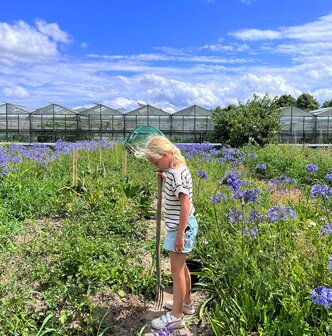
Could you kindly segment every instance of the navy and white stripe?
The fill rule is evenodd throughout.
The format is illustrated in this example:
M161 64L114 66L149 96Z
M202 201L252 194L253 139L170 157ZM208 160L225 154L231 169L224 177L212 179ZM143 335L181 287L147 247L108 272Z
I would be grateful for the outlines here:
M179 224L181 204L179 200L179 194L183 193L189 196L190 202L190 217L194 212L194 207L192 201L192 178L189 169L185 166L175 169L169 168L167 172L165 184L165 197L164 214L164 218L167 230L171 231L176 230Z

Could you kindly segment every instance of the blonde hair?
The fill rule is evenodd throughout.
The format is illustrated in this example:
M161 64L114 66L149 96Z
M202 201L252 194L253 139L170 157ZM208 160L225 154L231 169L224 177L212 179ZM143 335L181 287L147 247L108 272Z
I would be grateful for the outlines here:
M175 168L186 164L185 159L182 155L180 151L170 140L163 136L151 136L146 144L144 149L140 150L136 153L136 156L143 157L147 159L151 158L157 160L161 158L163 154L167 152L171 154L172 158L171 163L171 168Z

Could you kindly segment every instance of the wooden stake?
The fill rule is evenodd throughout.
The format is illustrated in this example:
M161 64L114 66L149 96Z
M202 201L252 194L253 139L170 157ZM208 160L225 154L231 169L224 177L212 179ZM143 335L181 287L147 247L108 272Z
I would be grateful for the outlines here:
M72 153L72 186L76 186L78 181L78 152L77 150L73 150Z
M125 148L122 153L122 175L124 178L127 174L127 151Z

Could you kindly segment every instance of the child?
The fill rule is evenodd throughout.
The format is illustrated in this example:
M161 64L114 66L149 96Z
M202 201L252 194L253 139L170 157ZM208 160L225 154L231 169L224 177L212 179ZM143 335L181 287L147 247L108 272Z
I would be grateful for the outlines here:
M181 154L180 150L165 137L161 136L153 136L148 140L142 155L152 163L158 170L163 172L162 175L165 182L165 189L164 217L166 228L166 234L164 248L169 251L172 279L173 277L173 302L167 302L164 307L169 310L166 314L152 321L152 328L158 329L169 328L178 329L184 327L183 314L194 314L194 306L191 297L191 280L189 271L186 265L186 259L187 255L193 248L194 241L198 230L198 225L194 215L194 207L192 201L192 177L186 165L185 159Z

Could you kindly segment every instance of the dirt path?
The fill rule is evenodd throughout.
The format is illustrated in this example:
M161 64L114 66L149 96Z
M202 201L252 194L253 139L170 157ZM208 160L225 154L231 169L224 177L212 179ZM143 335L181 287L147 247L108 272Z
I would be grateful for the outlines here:
M200 305L206 297L203 293L196 291L192 293L192 297L195 305L196 311L195 315L189 316L185 316L186 327L180 330L181 334L187 333L188 336L201 336L205 335L206 336L211 335L205 326L201 324L198 318L198 313ZM147 336L153 335L151 331L150 322L151 320L160 316L164 314L166 310L157 310L153 303L151 303L147 306L145 318L148 325L146 326L145 330L142 335ZM164 302L172 300L172 288L169 287L164 290Z
M153 302L146 302L143 297L136 295L130 294L120 297L112 292L107 286L99 290L97 294L93 296L92 301L95 312L95 316L100 323L104 326L110 327L103 335L108 336L123 336L121 335L135 336L139 335L146 336L152 336L151 325L151 320L164 314L165 310L157 310ZM197 291L192 295L197 311L194 315L185 317L186 327L180 330L181 335L187 334L189 336L211 336L212 334L206 324L200 322L198 318L198 312L200 304L205 298L204 294ZM164 297L166 301L172 299L171 288L164 289Z

